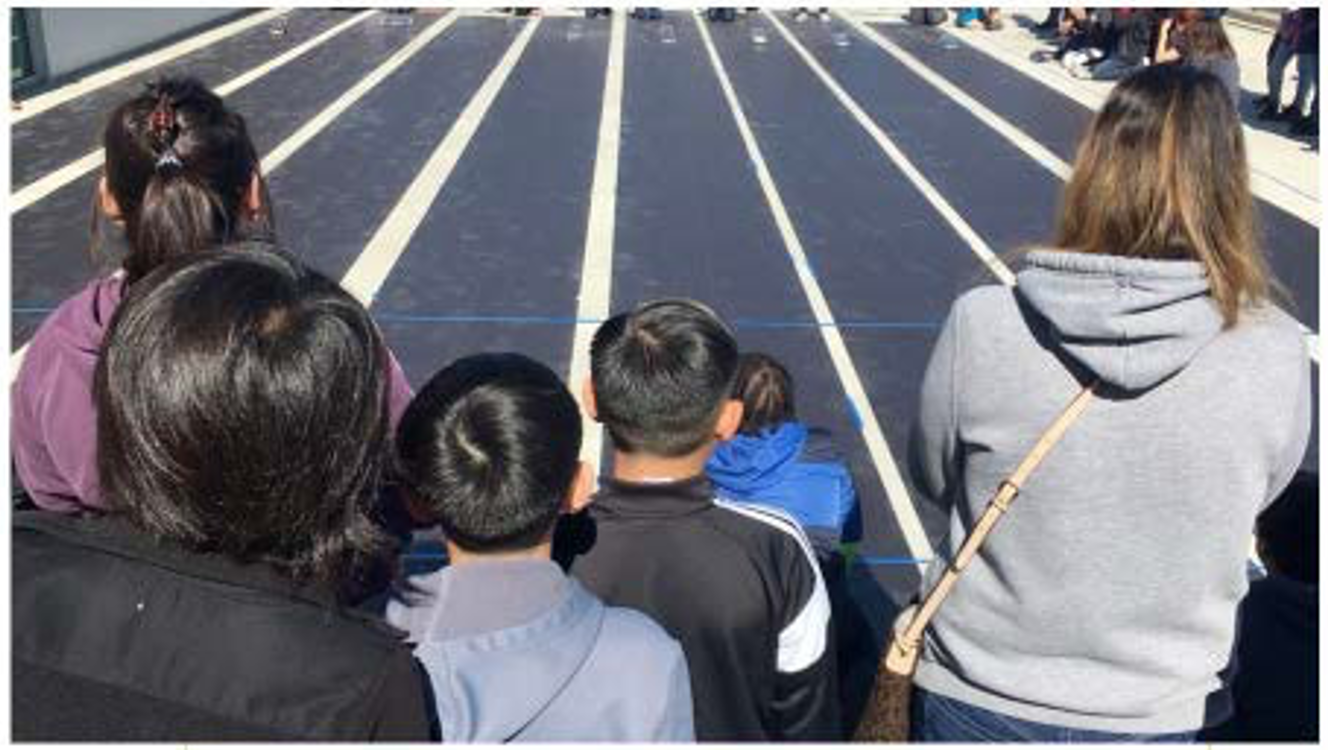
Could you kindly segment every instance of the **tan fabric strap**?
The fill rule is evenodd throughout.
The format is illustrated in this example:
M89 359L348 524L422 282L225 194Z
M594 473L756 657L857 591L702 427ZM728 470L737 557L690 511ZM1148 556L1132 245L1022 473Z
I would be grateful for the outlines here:
M1096 380L1081 390L1074 399L1047 429L1011 475L1003 481L941 577L929 592L912 620L899 637L904 649L915 649L920 642L921 636L962 573L968 566L1001 517L1008 511L1028 478L1095 397Z

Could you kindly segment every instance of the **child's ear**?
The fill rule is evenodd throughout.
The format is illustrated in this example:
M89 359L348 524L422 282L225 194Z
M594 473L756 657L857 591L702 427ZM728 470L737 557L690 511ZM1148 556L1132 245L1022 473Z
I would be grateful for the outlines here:
M263 179L259 172L255 170L245 191L244 198L244 208L248 211L251 216L256 216L267 208L264 203L264 186Z
M584 461L580 461L567 495L563 503L562 512L568 514L579 512L589 505L593 500L591 493L593 478L591 469L588 463Z
M98 183L98 200L100 209L103 216L108 219L114 221L120 221L122 218L122 213L118 203L110 191L106 177L103 174Z
M730 399L724 402L715 429L715 434L718 440L725 441L732 439L737 432L741 424L744 412L744 407L742 401Z
M596 399L593 384L591 377L587 376L583 383L582 390L582 406L588 416L595 421L599 421L597 410Z

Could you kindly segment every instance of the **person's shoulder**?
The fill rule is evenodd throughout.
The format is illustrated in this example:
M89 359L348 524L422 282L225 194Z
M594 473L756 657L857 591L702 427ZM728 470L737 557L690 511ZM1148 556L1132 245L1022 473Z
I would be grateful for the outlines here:
M610 606L606 605L602 633L602 637L612 643L616 648L654 658L666 660L681 655L681 645L657 621L640 611L624 607Z
M796 519L783 509L769 505L716 498L714 502L716 522L724 525L732 538L752 547L778 550L794 557L804 557L815 567L815 557L810 540Z
M49 312L29 341L28 356L33 356L43 350L52 351L74 350L91 351L100 347L102 336L121 300L123 289L123 277L118 274L91 280L78 292L64 300Z
M1230 346L1248 350L1251 356L1263 361L1289 361L1299 363L1308 357L1306 346L1306 331L1297 320L1279 307L1271 304L1262 304L1241 310L1237 324L1224 331L1222 336Z
M1011 288L1000 284L984 284L966 290L957 297L952 307L952 315L977 316L1001 310L1014 310L1016 306L1015 298Z
M383 610L383 619L391 627L408 635L410 641L419 642L433 617L442 570L410 576L389 591Z

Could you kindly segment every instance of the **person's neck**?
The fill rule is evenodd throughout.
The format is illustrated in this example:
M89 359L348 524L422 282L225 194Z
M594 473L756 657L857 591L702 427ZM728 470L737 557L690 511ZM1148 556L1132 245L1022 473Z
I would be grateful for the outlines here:
M641 453L628 453L614 450L613 477L621 481L635 483L656 483L689 479L702 473L713 448L710 443L694 452L680 457L664 457Z
M552 539L551 535L536 546L518 550L509 550L490 552L478 552L465 550L450 541L446 542L450 565L464 565L491 562L538 561L547 561L551 559Z

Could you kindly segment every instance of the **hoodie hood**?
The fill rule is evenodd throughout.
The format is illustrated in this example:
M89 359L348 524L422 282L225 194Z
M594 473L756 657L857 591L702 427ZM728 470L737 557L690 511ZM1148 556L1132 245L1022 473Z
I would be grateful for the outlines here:
M756 496L783 481L785 470L797 460L808 437L808 429L798 421L788 421L773 429L764 430L760 435L739 434L718 446L707 463L706 472L719 487L741 497Z
M1051 325L1055 345L1106 383L1131 391L1148 390L1185 368L1222 329L1223 320L1210 295L1205 270L1198 261L1160 261L1058 251L1040 250L1028 254L1025 267L1017 276L1016 294Z
M516 739L568 686L596 646L605 614L604 606L551 561L503 561L451 566L414 582L429 598L427 607L407 608L396 602L389 603L388 621L408 631L416 645L415 654L428 671L438 711L439 727L445 742L494 743Z

